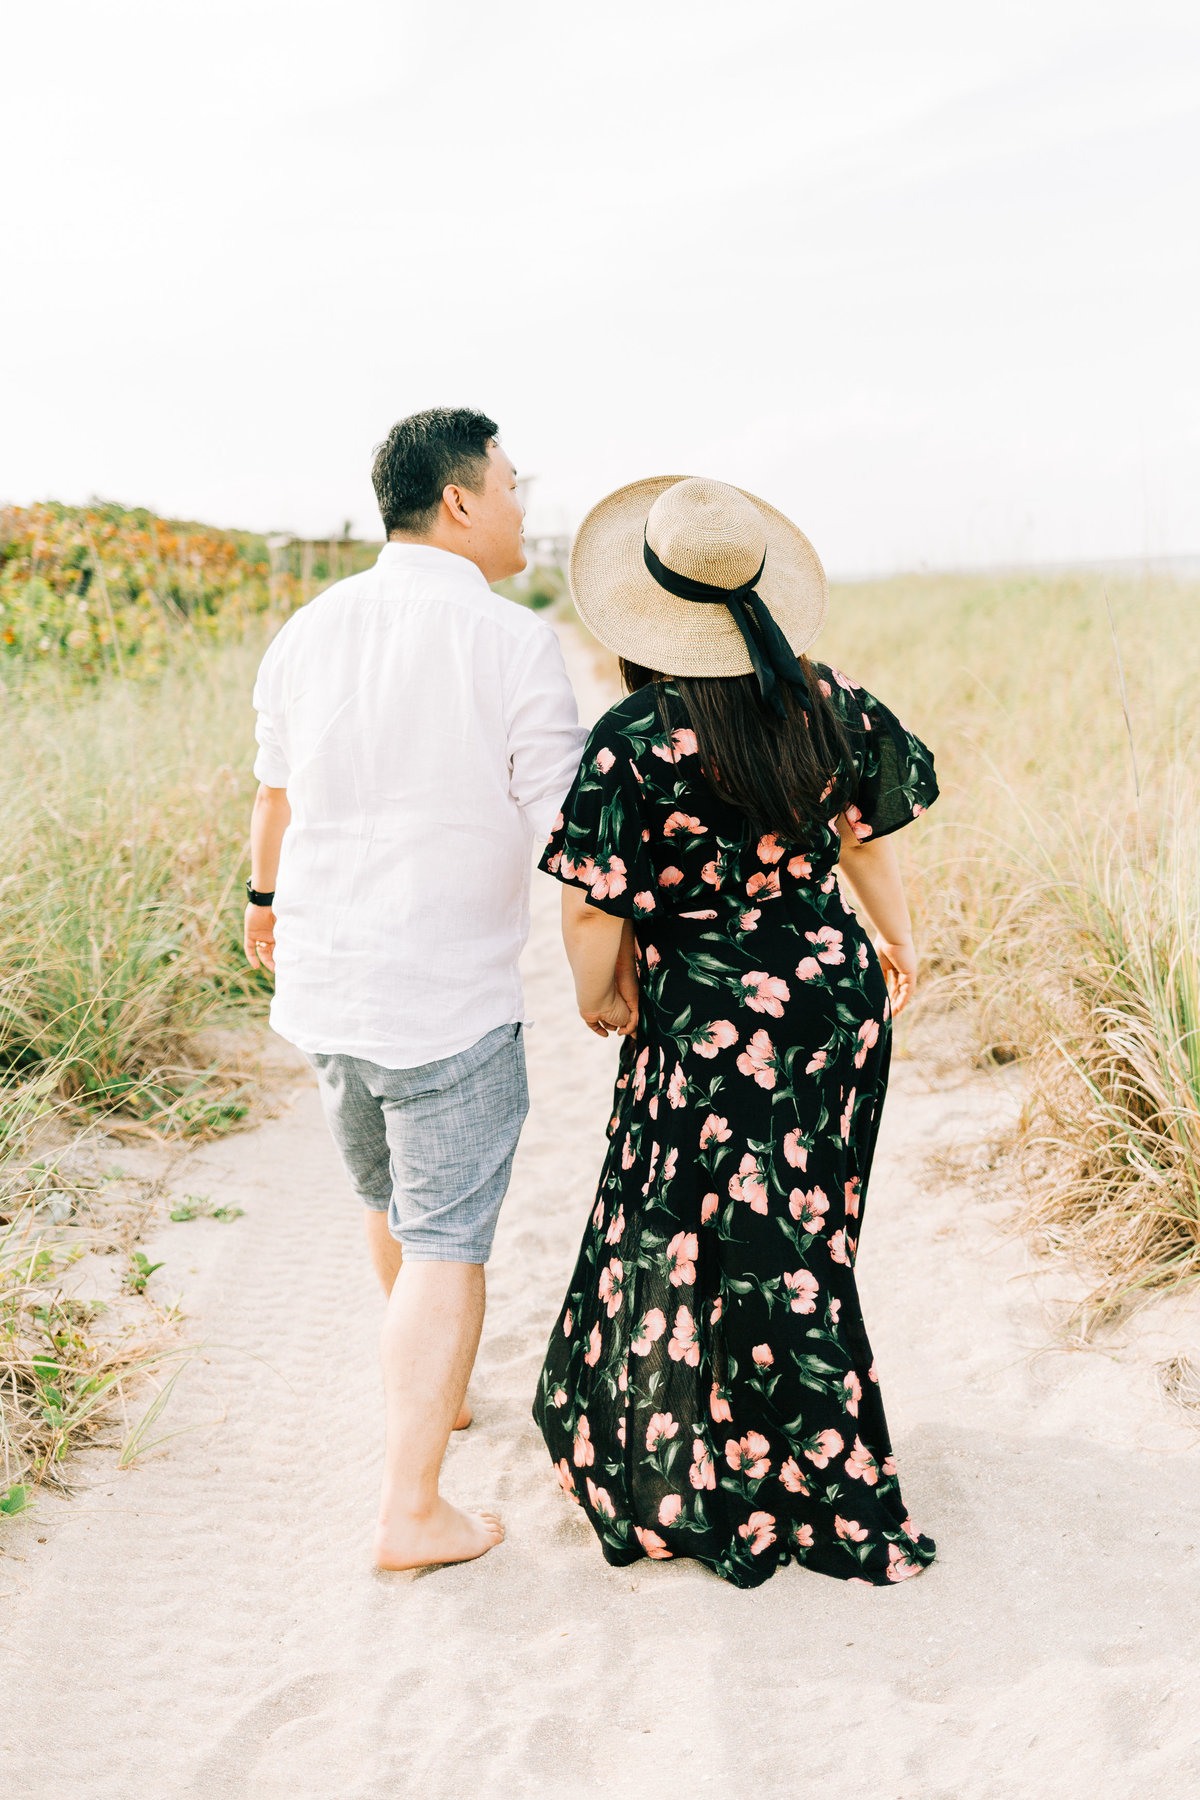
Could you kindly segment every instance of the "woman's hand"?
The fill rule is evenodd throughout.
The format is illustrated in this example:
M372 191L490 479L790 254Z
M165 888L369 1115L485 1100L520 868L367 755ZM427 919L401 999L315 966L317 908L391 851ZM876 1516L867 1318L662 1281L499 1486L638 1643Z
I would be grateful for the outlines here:
M605 1039L611 1030L621 1036L628 1036L636 1032L638 1020L636 1007L631 1007L622 996L615 982L598 1007L580 1008L580 1015L592 1031Z
M245 955L252 966L257 966L273 973L275 968L275 915L272 908L252 905L247 905L244 916L244 931L243 946Z
M887 984L893 1017L899 1014L909 1002L915 989L917 974L917 958L914 944L911 937L893 943L878 936L873 941Z

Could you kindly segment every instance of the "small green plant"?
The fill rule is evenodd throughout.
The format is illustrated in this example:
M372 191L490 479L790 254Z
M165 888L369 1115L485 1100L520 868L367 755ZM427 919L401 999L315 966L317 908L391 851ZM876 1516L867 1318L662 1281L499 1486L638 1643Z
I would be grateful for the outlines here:
M30 1503L30 1491L25 1485L13 1484L0 1497L0 1516L11 1518L16 1516L26 1509Z
M150 1277L163 1266L162 1262L150 1263L145 1254L139 1251L130 1252L128 1272L125 1279L125 1286L131 1292L137 1295L144 1295Z
M244 1208L222 1205L214 1207L209 1196L187 1195L181 1203L171 1210L169 1217L174 1222L186 1222L201 1218L210 1218L220 1222L229 1222L244 1214Z

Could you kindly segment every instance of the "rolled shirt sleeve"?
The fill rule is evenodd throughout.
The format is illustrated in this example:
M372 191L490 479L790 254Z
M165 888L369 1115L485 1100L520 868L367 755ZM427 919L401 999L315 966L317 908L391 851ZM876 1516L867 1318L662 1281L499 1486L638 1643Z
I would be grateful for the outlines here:
M253 692L252 703L256 711L255 737L259 747L253 766L253 773L261 784L272 787L286 788L290 771L276 720L273 691L278 641L278 636L268 649L260 665Z
M556 633L548 625L538 631L515 676L508 708L508 737L510 761L510 792L529 822L535 842L542 846L549 836L562 802L578 769L587 734L579 724L577 706Z

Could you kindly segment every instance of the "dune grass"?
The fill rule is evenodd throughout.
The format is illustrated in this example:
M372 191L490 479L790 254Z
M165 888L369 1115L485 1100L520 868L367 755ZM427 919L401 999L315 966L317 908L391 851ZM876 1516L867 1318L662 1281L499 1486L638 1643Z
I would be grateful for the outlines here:
M1193 630L1200 584L1163 575L1026 574L913 578L836 590L820 651L877 692L935 747L943 797L922 830L898 840L930 969L944 997L970 1004L982 1055L1025 1058L1030 1078L1027 1117L1028 1224L1043 1252L1073 1258L1087 1273L1088 1293L1071 1326L1085 1332L1151 1293L1200 1279L1200 929L1196 691L1200 673L1200 638Z

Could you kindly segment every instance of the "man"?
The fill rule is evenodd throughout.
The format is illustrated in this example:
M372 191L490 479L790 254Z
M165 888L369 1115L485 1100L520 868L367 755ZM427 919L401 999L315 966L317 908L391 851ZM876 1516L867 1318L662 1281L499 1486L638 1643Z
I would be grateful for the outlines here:
M388 1299L382 1339L387 1451L375 1552L378 1565L389 1570L475 1558L504 1536L497 1516L460 1511L439 1494L439 1473L451 1429L471 1422L465 1398L485 1309L484 1267L527 1105L518 958L527 934L531 848L545 839L580 759L583 736L555 632L533 613L494 594L488 585L524 569L523 506L494 421L473 411L436 409L400 421L374 455L373 480L388 540L372 570L336 584L288 620L266 652L254 692L259 746L244 943L248 959L276 972L271 1024L315 1065L327 1119L364 1213L373 1263Z

